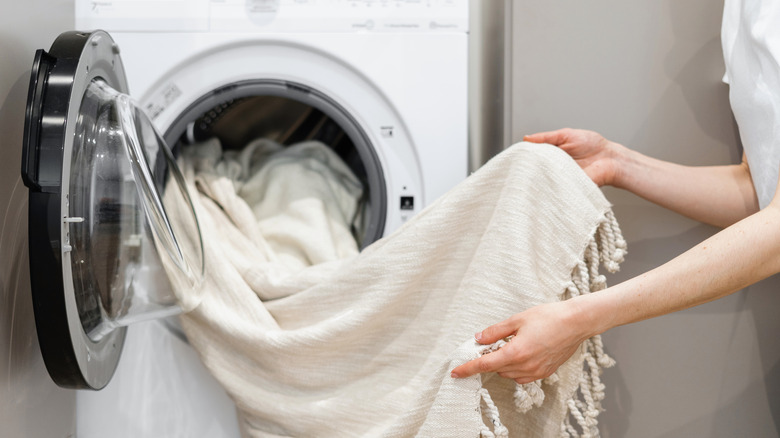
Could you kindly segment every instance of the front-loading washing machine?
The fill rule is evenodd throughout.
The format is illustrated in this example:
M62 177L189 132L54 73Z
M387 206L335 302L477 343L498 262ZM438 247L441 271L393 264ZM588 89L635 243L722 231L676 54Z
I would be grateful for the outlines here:
M53 340L40 342L51 375L60 385L100 390L78 392L78 437L167 436L239 436L235 408L168 317L173 311L165 306L100 324L100 298L79 292L85 274L70 273L78 263L78 245L68 242L84 234L85 214L73 214L74 204L99 203L89 214L110 218L89 228L89 232L116 232L111 217L120 216L100 190L79 196L74 184L101 186L94 181L117 169L80 172L77 162L85 152L105 153L79 136L87 123L97 123L91 142L101 142L100 116L87 116L79 109L100 108L102 88L115 88L134 97L138 106L173 152L204 139L218 137L226 149L237 148L258 137L269 138L284 144L313 138L332 146L363 183L366 192L364 225L358 239L363 247L395 230L405 221L467 176L467 104L468 0L76 0L76 28L90 30L62 35L49 52L36 59L30 95L46 96L46 86L50 86L49 99L72 99L53 112L28 110L29 130L28 142L48 141L41 151L25 153L26 178L32 193L59 176L60 188L35 205L48 205L58 219L39 222L50 231L36 243L39 251L54 251L50 261L62 268L62 282L55 289L78 297L63 298L61 324L48 328ZM127 175L109 177L119 180L170 173L163 147L147 149L150 161ZM140 250L132 230L122 234L122 244L103 251L98 238L89 241L98 257L119 259ZM123 126L136 126L143 144L156 144L151 135L130 109ZM101 280L134 269L119 262L93 275L99 290ZM203 260L189 254L179 261L194 279ZM154 223L155 197L138 204L146 220ZM165 247L165 232L152 228L149 241ZM41 158L61 145L66 152L53 162ZM48 125L59 116L55 125L79 124L56 131ZM86 144L77 152L67 151L75 140ZM154 191L155 183L149 181L138 193ZM91 315L81 310L86 302L97 308ZM125 331L124 324L154 317ZM53 139L53 132L60 132L63 138Z

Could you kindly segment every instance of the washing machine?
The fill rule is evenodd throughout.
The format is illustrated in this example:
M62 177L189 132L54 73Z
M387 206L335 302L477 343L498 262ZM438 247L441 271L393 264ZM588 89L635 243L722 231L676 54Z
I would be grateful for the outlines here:
M61 35L48 50L37 53L31 80L22 177L30 189L30 252L36 320L44 360L53 379L62 386L86 389L77 393L78 437L239 436L235 406L199 361L174 319L180 309L166 286L160 265L173 262L194 285L208 264L197 251L183 251L176 241L176 227L166 220L161 188L166 184L183 185L174 160L179 150L199 141L217 136L225 149L236 149L256 138L269 138L284 144L315 138L331 146L362 181L365 190L364 225L357 240L364 247L390 233L467 176L468 156L467 108L468 0L76 0L76 31ZM189 202L187 190L179 189L179 202Z

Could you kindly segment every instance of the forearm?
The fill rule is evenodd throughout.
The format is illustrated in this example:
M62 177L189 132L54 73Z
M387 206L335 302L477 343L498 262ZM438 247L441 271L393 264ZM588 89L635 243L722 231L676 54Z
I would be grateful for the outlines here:
M780 194L776 196L769 206L725 229L688 251L665 264L644 274L596 293L582 295L563 301L544 304L514 315L477 333L476 340L483 344L489 344L514 334L512 341L498 351L470 361L455 368L452 372L452 377L465 377L478 373L492 371L523 384L549 376L587 339L615 327L684 309L720 298L780 271Z
M669 262L651 271L600 292L576 298L571 301L577 310L574 315L589 336L601 333L613 327L638 321L684 309L722 297L763 279L780 271L780 208L774 200L772 205L720 232Z
M758 211L758 203L746 163L736 165L696 167L680 165L652 158L614 143L617 170L613 185L630 191L652 202L696 220L720 227L726 227Z

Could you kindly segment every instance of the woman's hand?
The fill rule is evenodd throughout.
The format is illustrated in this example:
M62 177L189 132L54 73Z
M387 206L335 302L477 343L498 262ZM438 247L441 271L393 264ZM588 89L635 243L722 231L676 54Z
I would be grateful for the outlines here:
M661 206L699 221L719 227L726 227L758 211L759 206L749 169L745 160L741 164L718 166L684 166L649 157L606 139L597 132L569 128L534 134L523 137L526 142L548 143L556 146L568 153L598 186L609 185L624 189Z
M554 131L538 133L525 136L524 141L536 143L548 143L559 147L571 156L598 186L611 185L616 185L619 175L619 169L617 157L621 150L621 146L606 139L598 133L591 131L566 128Z
M590 333L578 328L584 326L576 320L577 304L571 300L545 304L527 310L489 327L474 336L480 344L491 344L510 335L515 336L506 345L497 351L485 355L457 367L452 372L452 377L460 378L470 376L478 373L495 372L503 377L512 379L521 384L527 383L550 376L554 372L572 355L583 341L590 337Z

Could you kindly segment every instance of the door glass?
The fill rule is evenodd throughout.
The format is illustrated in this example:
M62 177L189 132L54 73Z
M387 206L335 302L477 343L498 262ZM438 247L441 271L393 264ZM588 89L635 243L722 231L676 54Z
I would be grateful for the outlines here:
M68 210L66 244L71 246L71 260L76 301L84 330L92 340L97 340L115 328L135 322L181 313L183 304L187 311L197 305L197 291L203 278L204 260L200 231L185 182L169 149L144 113L135 106L130 98L96 79L89 86L82 101L73 146L69 187L67 192ZM177 294L185 290L188 302L184 303L177 299ZM171 221L170 216L175 215L177 220Z

